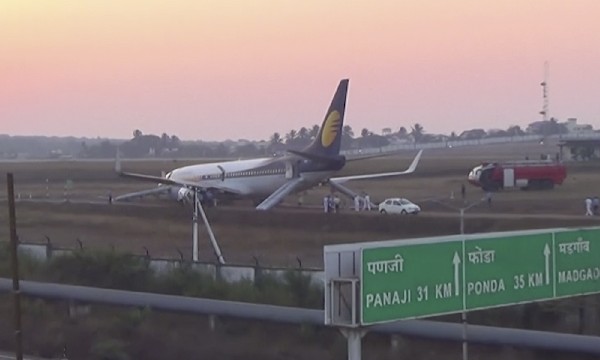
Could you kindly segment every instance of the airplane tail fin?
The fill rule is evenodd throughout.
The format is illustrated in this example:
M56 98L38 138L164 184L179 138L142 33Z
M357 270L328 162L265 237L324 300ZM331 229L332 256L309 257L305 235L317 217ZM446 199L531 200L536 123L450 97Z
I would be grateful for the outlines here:
M340 82L318 133L313 142L306 147L302 152L308 154L326 158L333 158L338 156L340 149L345 109L349 80L344 78Z

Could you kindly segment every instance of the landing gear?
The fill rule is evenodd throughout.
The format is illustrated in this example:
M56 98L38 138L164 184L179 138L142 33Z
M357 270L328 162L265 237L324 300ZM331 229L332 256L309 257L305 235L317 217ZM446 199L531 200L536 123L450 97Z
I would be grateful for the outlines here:
M202 205L201 200L202 195L198 189L192 189L193 195L193 216L192 220L193 224L193 261L198 261L198 219L200 215L204 223L208 232L210 239L212 245L218 260L220 264L225 264L225 261L223 257L219 246L217 242L209 222L207 218Z

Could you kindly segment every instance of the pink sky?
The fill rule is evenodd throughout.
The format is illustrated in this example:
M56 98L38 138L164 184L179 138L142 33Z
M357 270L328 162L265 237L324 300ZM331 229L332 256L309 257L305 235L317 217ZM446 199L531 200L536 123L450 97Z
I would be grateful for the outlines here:
M522 125L541 119L543 62L550 61L550 115L562 120L573 116L600 129L600 0L513 0L491 1L471 0L313 1L255 0L125 1L109 0L67 1L7 0L0 2L0 132L15 135L63 135L129 138L135 128L155 135L164 132L186 139L220 140L229 139L267 139L275 130L282 133L321 122L339 79L351 78L345 124L351 125L357 134L365 127L377 133L387 126L395 130L418 122L430 133L457 131L477 127L486 129Z

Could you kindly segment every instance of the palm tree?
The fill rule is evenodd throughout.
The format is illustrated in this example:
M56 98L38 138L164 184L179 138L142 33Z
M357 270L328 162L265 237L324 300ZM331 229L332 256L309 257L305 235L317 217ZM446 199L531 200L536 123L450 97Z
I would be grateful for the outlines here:
M277 132L275 132L270 138L270 145L273 146L277 145L282 144L282 140L281 135Z
M164 133L162 133L161 138L161 144L162 148L170 148L169 143L170 138L168 134Z
M361 137L365 138L366 137L367 137L372 134L371 133L367 128L363 128L361 131Z
M345 137L349 138L353 138L354 137L354 133L352 127L349 125L345 125L342 130L342 135Z
M305 127L301 127L297 134L298 138L304 140L309 138L309 130Z
M285 139L286 137L286 144L289 144L295 141L293 140L296 140L297 136L297 131L293 129L287 134L286 133Z
M319 125L315 124L316 125L313 125L309 131L309 134L311 138L312 139L316 138L318 134L320 129Z
M424 132L423 126L416 122L412 128L411 134L416 142L418 142L423 138Z
M175 135L172 135L170 138L170 147L176 149L180 147L180 143L181 143L180 139Z

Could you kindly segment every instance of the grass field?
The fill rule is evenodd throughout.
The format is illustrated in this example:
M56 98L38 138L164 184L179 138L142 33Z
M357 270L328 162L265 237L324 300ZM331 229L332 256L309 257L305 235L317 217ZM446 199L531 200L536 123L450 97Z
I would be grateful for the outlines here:
M282 206L266 213L254 211L249 200L210 210L208 216L228 262L253 263L253 255L271 265L295 266L299 257L306 266L322 266L322 246L326 244L450 234L459 232L458 210L451 210L465 205L459 199L451 199L451 193L458 195L470 169L485 160L517 159L556 151L555 143L542 145L536 143L426 150L417 171L410 175L380 180L349 182L348 186L355 190L368 192L374 201L380 201L387 197L404 196L420 204L424 211L416 217L384 216L372 213L356 213L344 207L341 214L324 215L320 207L322 197L331 190L326 186L314 188L306 194L304 208L296 208L296 196L289 197ZM178 257L178 249L188 256L191 249L191 210L169 201L145 199L135 205L113 206L82 204L54 204L21 202L18 207L19 233L22 241L43 242L48 235L56 245L71 247L77 245L76 238L89 247L114 247L138 253L148 250L155 256ZM564 184L550 191L505 191L494 194L492 209L482 205L469 210L466 223L466 232L480 232L541 227L592 225L598 223L597 218L584 218L583 198L600 193L598 163L573 163L568 165L568 177ZM152 184L118 178L113 171L113 161L80 161L14 162L2 163L2 170L15 173L16 191L24 199L64 198L66 181L71 179L73 186L67 192L70 199L105 200L109 190L113 195L150 188ZM341 174L350 174L397 170L407 167L416 152L408 151L393 156L350 162ZM124 161L123 168L132 171L153 174L187 164L192 161L154 160ZM214 260L205 231L201 235L201 259ZM467 202L479 201L484 194L480 189L467 185ZM5 223L6 214L1 212L0 221ZM5 188L5 177L1 176L1 186ZM345 199L346 206L351 206L351 200ZM526 217L537 213L537 218Z

